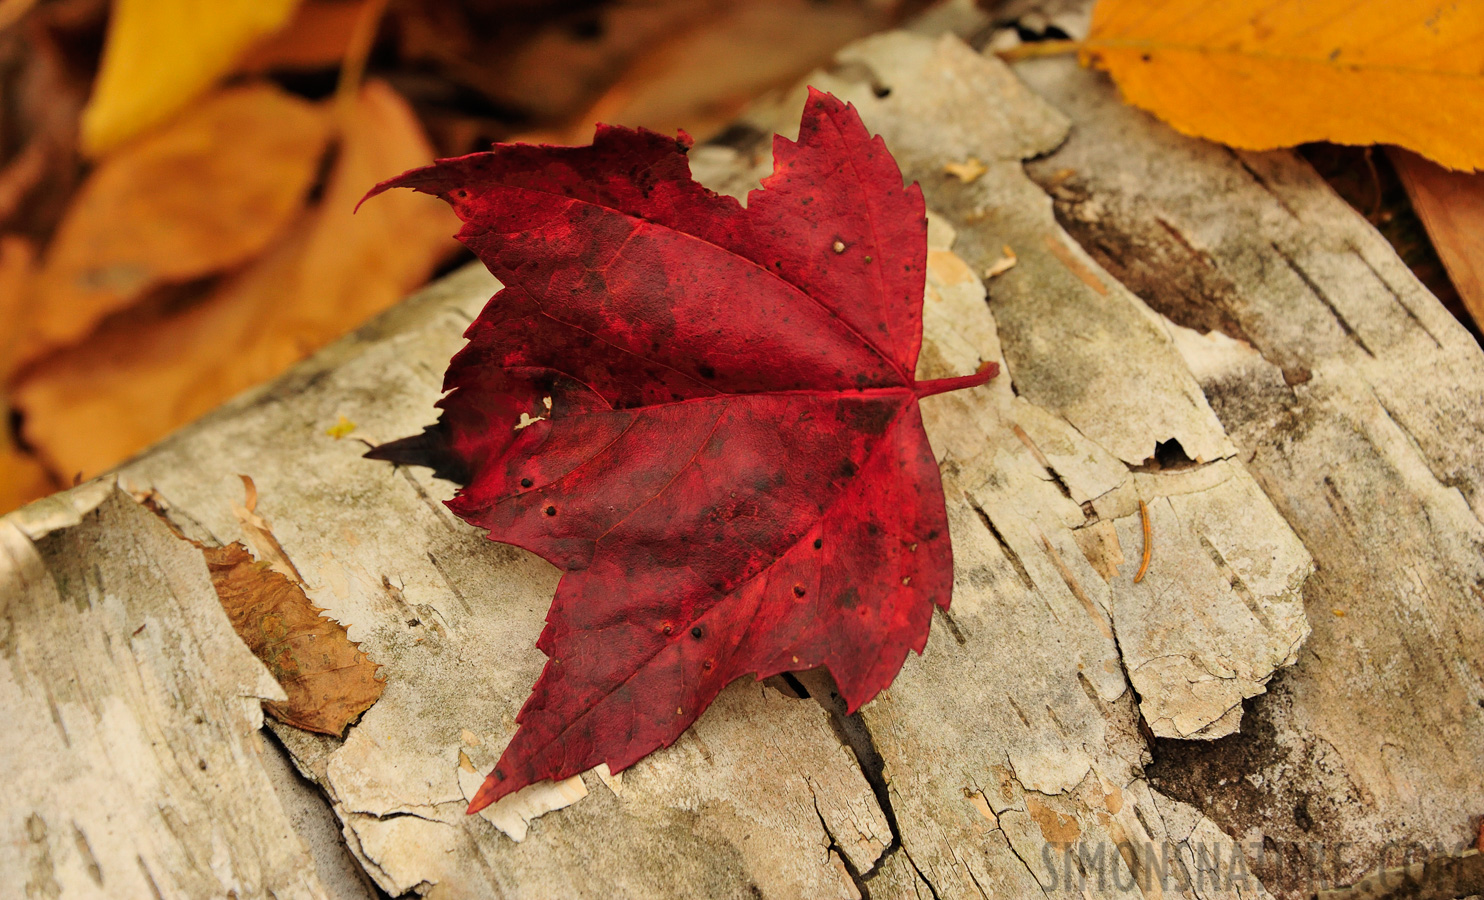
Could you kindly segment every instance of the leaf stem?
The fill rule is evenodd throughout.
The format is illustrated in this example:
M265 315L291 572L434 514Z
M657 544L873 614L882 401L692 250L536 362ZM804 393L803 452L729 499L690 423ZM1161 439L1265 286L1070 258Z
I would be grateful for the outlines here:
M980 371L970 375L915 382L914 391L919 398L956 390L975 387L985 384L998 373L998 363L990 363Z
M1023 43L1011 48L996 52L996 56L1007 63L1013 63L1021 60L1068 54L1082 51L1085 42L1076 40L1048 40Z

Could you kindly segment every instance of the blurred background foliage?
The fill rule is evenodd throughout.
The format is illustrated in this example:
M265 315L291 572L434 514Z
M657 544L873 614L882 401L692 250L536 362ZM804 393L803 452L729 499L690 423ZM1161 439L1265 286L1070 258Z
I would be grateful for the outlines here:
M0 412L0 513L113 466L241 391L273 377L437 275L471 259L452 238L458 222L438 200L404 191L385 195L353 215L354 204L374 183L432 159L478 151L495 141L588 142L595 122L688 132L700 142L719 134L749 101L790 84L856 38L925 16L1005 58L1071 51L1086 34L1090 6L1083 0L0 0ZM1386 235L1420 279L1478 335L1465 303L1484 319L1484 176L1449 172L1404 150L1319 144L1299 148L1341 195ZM327 431L336 439L354 434L354 423L341 421Z
M465 154L505 139L585 144L597 120L707 137L722 128L750 98L794 80L851 40L898 23L927 5L919 0L108 0L0 0L0 401L9 417L0 434L0 512L110 467L239 392L273 376L467 257L451 238L458 222L437 200L403 191L384 196L352 216L355 201L374 183L436 157Z

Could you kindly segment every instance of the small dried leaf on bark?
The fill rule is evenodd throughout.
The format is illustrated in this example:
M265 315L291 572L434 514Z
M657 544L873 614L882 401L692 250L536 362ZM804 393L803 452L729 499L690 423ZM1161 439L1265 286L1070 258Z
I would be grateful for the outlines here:
M25 412L25 438L59 471L98 473L249 387L277 375L307 355L391 305L424 282L458 245L451 237L458 220L434 198L405 193L351 214L362 188L387 172L425 161L433 152L411 108L384 82L367 83L343 134L339 156L319 207L297 221L260 259L228 278L197 303L169 314L143 313L111 321L89 339L34 366L15 389L15 404Z
M216 591L238 635L266 665L288 695L287 703L265 702L265 709L284 723L309 731L337 736L380 698L386 684L376 677L378 667L349 638L345 627L323 615L298 586L264 563L256 561L242 544L235 543L222 547L202 547Z
M171 116L209 88L234 67L244 51L263 36L285 25L299 0L114 0L100 69L82 121L82 146L90 156L104 154Z
M261 253L296 218L315 177L329 137L329 121L323 110L267 84L226 90L202 102L180 119L100 164L75 196L44 258L19 356L23 362L84 337L102 318L131 305L154 288L196 279L240 265Z

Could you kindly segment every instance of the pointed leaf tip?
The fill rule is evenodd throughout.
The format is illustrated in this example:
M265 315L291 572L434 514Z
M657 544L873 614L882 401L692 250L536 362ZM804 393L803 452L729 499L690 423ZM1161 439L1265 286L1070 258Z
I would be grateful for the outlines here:
M505 780L496 776L497 769L493 769L479 788L466 809L466 815L475 815L505 795L499 791Z

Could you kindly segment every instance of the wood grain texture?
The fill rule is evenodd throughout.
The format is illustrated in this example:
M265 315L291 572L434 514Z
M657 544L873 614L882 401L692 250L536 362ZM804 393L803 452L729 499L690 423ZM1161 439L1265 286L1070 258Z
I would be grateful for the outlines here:
M1251 473L1314 558L1317 572L1302 588L1314 634L1238 737L1210 746L1156 744L1155 785L1201 806L1228 833L1266 838L1267 851L1253 854L1254 870L1274 888L1294 895L1310 887L1302 854L1327 841L1326 884L1346 884L1381 865L1396 865L1400 848L1455 851L1475 837L1484 777L1484 670L1480 664L1484 485L1484 356L1472 338L1416 280L1382 237L1290 153L1236 153L1174 134L1117 103L1105 80L1071 66L1043 60L1016 70L1075 123L1063 148L1028 168L1055 200L1058 218L1107 269L1167 317L1177 345Z

